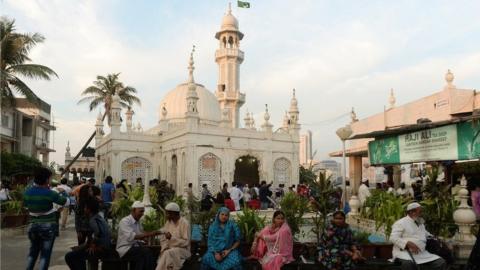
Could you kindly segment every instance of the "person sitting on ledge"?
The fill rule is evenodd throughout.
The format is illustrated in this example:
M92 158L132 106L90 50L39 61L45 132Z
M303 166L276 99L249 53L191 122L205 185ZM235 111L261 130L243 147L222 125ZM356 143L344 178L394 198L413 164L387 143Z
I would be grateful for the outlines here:
M89 198L85 203L84 213L89 219L89 224L93 237L88 237L89 241L81 245L74 248L65 255L65 261L71 270L86 270L86 259L92 259L96 260L114 256L114 252L111 246L111 236L109 228L104 218L102 218L99 214L100 203L94 198Z
M156 270L179 270L187 258L191 257L190 248L190 232L191 232L189 223L184 218L180 216L180 206L172 201L165 206L167 221L160 231L165 235L165 240L161 242L161 252L157 264Z
M154 261L153 256L148 248L144 246L145 243L143 239L160 234L160 232L143 232L143 228L140 222L140 218L144 215L145 209L144 204L139 201L135 201L132 205L132 209L131 214L121 219L118 230L118 235L116 249L121 258L135 262L135 270L150 270L154 268Z
M334 269L338 270L341 269L346 270L353 269L353 263L363 259L361 254L354 242L353 233L349 226L345 221L345 215L343 211L336 211L333 215L333 220L326 228L321 237L319 245L319 259L320 263L330 270Z
M292 254L293 252L293 237L290 228L285 220L285 214L279 210L274 212L272 224L267 226L257 234L251 248L252 252L254 258L258 258L263 270L280 270L284 264L294 261Z
M238 249L241 238L241 233L239 228L233 220L229 220L230 211L226 208L222 207L218 211L214 222L210 225L208 235L208 248L206 253L202 258L202 263L201 270L209 270L213 269L218 270L238 270L242 269L242 257Z
M446 269L446 263L444 259L434 254L429 253L426 249L427 236L431 235L425 228L421 216L422 212L422 208L420 204L414 201L407 206L407 215L393 223L392 230L390 237L390 241L394 244L392 254L394 259L396 259L401 262L401 270L428 269Z

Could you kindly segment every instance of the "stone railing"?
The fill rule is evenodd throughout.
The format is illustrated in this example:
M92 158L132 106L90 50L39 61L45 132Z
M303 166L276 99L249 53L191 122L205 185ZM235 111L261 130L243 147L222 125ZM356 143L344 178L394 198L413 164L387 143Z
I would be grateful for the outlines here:
M458 258L468 258L477 238L472 233L472 229L476 221L476 217L471 207L467 204L468 196L468 191L466 188L467 181L463 175L461 182L461 187L457 197L460 202L460 204L453 214L453 218L459 229L453 238L447 239L443 239L447 242L451 243L454 249L455 256ZM360 217L359 210L360 203L355 195L350 198L349 204L352 210L347 216L347 223L349 223L352 228L382 236L386 238L385 231L383 226L376 230L375 222L376 221Z

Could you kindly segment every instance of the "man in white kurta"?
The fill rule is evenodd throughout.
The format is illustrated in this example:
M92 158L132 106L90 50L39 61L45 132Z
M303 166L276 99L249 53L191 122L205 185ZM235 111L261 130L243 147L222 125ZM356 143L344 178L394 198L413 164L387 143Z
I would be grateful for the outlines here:
M184 218L180 216L180 209L177 203L168 203L165 208L167 215L167 221L161 230L164 234L165 238L161 243L161 252L157 264L156 270L176 270L181 269L185 260L191 256L190 249L190 225Z
M240 210L240 201L244 196L243 192L237 187L237 183L235 182L232 183L233 187L230 190L230 196L233 201L235 206L235 210L238 211Z
M401 268L404 270L416 269L415 262L419 267L419 269L446 269L446 262L440 257L434 254L429 253L426 249L427 236L431 235L425 228L424 224L421 223L421 217L422 209L419 203L414 202L407 206L407 215L394 223L392 229L390 240L394 245L392 253L394 259L398 259L402 264Z
M371 196L371 194L368 185L368 179L364 178L363 180L362 178L362 182L358 189L358 197L362 206L363 206L367 198Z

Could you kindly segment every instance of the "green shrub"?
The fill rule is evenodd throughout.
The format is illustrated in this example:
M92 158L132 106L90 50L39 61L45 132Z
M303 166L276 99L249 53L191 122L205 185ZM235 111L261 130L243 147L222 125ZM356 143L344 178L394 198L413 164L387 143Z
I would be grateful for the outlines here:
M255 233L263 229L265 225L265 221L266 217L260 218L257 211L244 206L241 212L237 212L236 222L239 227L241 232L244 239L247 243L252 243L254 239Z
M304 197L292 192L287 192L280 202L281 210L285 213L286 219L294 236L300 232L300 227L303 222L303 217L304 213L309 212L310 206L308 199Z
M150 211L149 213L145 214L142 220L143 229L147 232L156 231L163 227L166 221L165 213L164 212L160 210L161 211Z
M368 197L362 209L361 214L362 217L375 220L376 231L382 226L384 226L385 234L387 240L388 240L391 232L393 223L404 216L405 216L405 212L406 206L410 201L404 198L395 196L394 194L385 191L379 190L372 190L372 196Z

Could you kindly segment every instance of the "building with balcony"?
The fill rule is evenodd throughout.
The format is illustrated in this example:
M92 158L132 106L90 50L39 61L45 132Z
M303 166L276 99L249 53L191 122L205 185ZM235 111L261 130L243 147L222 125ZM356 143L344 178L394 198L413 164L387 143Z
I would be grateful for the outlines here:
M15 107L7 108L2 108L1 117L1 151L19 153L39 159L44 165L48 165L49 161L49 153L55 151L50 144L51 133L56 129L51 120L51 106L42 100L38 99L38 104L34 104L25 98L15 98Z

